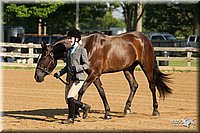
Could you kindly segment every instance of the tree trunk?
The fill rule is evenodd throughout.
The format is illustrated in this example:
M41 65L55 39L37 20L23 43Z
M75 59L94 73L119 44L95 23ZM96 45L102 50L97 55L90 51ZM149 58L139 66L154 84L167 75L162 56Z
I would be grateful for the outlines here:
M142 32L142 16L144 12L144 8L146 7L142 7L142 3L141 2L136 5L135 6L134 16L134 20L133 31L137 31Z
M136 31L137 29L137 20L138 12L137 14L138 7L137 3L135 6L134 15L134 20L133 27L133 31Z
M200 35L200 9L199 11L200 7L200 2L199 2L195 5L194 12L194 34Z
M137 4L131 3L127 4L121 4L121 6L123 9L123 13L125 20L125 21L127 28L126 27L127 31L136 31L137 29L137 25L139 21L140 19L141 20L144 10L144 7L142 10L142 6L141 3L135 3ZM140 27L139 31L143 31L141 30L142 28L142 22L140 21ZM139 12L138 10L139 8Z
M134 7L133 4L121 4L121 6L123 9L123 14L125 19L126 27L127 25L126 30L128 31L132 31L132 20L134 8L132 7Z

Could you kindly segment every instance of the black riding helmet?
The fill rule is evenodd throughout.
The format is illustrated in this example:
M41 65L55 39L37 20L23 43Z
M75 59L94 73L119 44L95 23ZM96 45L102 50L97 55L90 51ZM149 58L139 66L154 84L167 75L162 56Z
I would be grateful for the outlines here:
M75 29L74 29L70 31L69 30L67 37L73 37L78 38L78 42L77 40L78 43L81 39L81 34L79 30Z

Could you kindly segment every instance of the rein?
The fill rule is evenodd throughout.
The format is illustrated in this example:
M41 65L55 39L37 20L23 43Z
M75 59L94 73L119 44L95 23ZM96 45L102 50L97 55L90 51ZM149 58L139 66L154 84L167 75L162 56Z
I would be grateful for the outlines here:
M53 74L52 74L48 71L40 67L36 68L39 69L43 71L49 75L53 76ZM65 82L62 78L58 77L59 80L63 83L67 85L69 85L69 83Z

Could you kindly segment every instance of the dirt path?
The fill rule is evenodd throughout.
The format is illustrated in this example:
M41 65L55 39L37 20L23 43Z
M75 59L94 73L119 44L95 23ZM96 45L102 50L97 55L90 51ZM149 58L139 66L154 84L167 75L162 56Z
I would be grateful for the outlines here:
M159 110L162 116L156 117L151 116L152 112L152 99L150 91L148 87L147 80L142 72L135 72L137 82L138 80L139 87L132 103L132 113L128 115L124 116L123 113L124 106L129 94L129 89L128 84L122 73L106 74L101 77L106 94L111 110L112 120L104 120L103 117L104 108L99 95L96 89L93 85L89 87L84 96L82 101L86 102L92 106L91 112L89 114L89 118L84 120L81 118L75 121L75 124L67 125L60 124L61 121L67 118L67 107L64 98L64 86L60 81L55 79L51 76L48 76L43 83L36 83L34 79L34 70L3 70L4 77L2 82L3 86L3 117L2 115L3 123L3 129L6 131L11 131L20 130L25 131L29 130L34 131L40 131L51 130L60 131L71 130L86 131L84 130L92 131L96 130L111 131L122 131L126 130L147 131L157 130L159 131L170 130L197 131L198 125L197 121L198 116L197 97L197 73L194 72L186 73L177 72L172 74L173 80L173 84L171 84L174 94L170 96L164 101L158 98ZM190 118L194 120L195 125L190 125L189 129L181 124L174 124L185 118Z

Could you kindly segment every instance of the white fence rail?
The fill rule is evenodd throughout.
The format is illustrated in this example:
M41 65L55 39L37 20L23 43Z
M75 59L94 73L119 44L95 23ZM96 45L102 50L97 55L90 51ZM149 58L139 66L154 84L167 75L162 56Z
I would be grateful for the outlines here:
M172 52L184 52L188 53L186 55L188 56L184 57L169 57L171 56L165 57L157 57L157 60L159 61L163 60L161 61L180 61L184 60L187 61L187 66L190 67L191 67L191 61L194 60L198 60L198 58L196 57L192 57L192 55L194 52L198 52L199 50L198 48L190 47L154 47L154 51L161 51L165 52L163 51Z
M41 48L41 45L39 44L27 44L9 43L0 43L1 50L0 55L0 57L16 57L24 59L28 59L28 64L31 65L35 62L34 61L33 59L38 57L38 54L34 53L34 49L37 48ZM198 51L198 48L190 47L154 47L154 50L157 51L165 51L182 52L186 52L187 54L187 56L185 57L157 57L157 60L160 61L178 61L183 60L187 61L187 66L189 67L191 66L191 62L192 60L196 60L199 58L192 57L192 53ZM7 52L4 50L2 50L7 48L28 48L28 53L23 53L11 51L12 52Z
M26 44L10 43L0 43L1 50L0 55L0 57L18 57L24 59L22 58L28 59L28 64L32 65L34 63L33 59L38 57L39 54L34 54L34 48L41 48L41 45L37 44ZM5 49L7 48L17 48L15 49L20 48L18 49L23 48L28 48L28 53L25 53L17 52L17 50L12 51L8 52L7 53Z

